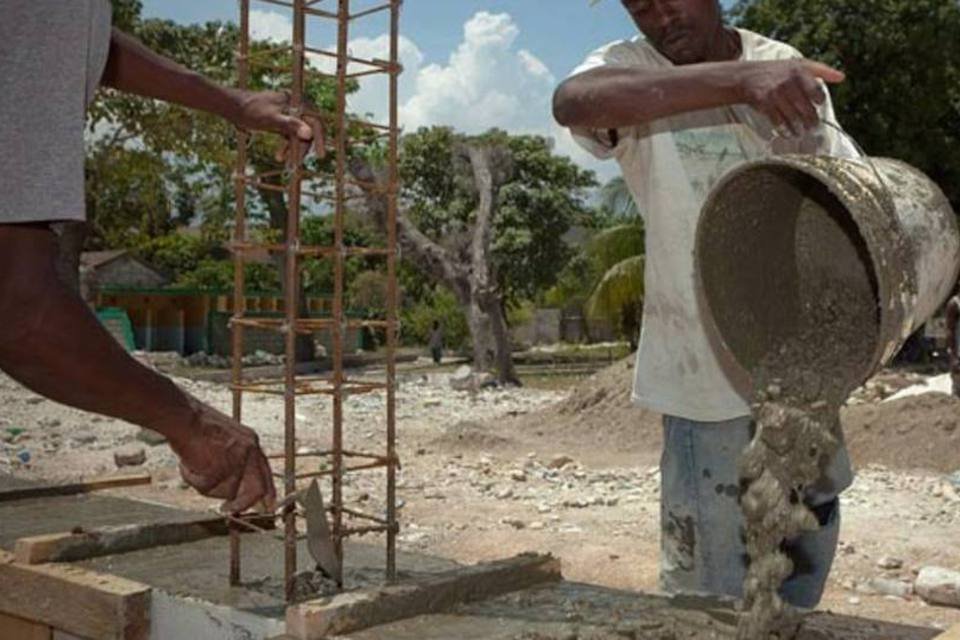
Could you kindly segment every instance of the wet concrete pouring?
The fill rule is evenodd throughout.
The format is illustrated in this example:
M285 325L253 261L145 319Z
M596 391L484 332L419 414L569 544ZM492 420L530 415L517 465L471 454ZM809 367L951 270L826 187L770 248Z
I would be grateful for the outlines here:
M820 184L815 189L808 184L797 212L792 255L785 256L791 267L784 296L791 296L792 322L777 327L779 334L767 334L764 354L750 368L753 386L751 402L757 432L740 460L741 505L745 522L745 540L749 561L743 596L744 613L738 627L737 640L795 637L804 623L803 616L784 602L779 591L786 580L798 580L802 590L817 589L816 566L827 558L806 558L811 549L834 547L837 541L826 540L838 529L837 496L853 480L847 455L837 455L844 443L839 411L850 394L865 378L880 337L877 291L870 258L856 227L842 204Z

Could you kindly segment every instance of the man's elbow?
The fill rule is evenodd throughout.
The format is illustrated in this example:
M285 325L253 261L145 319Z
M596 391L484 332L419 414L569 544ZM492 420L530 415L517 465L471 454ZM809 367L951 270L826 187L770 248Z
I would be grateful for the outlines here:
M572 127L580 124L579 120L581 115L579 92L569 79L561 84L554 93L552 106L553 112L553 116L557 123L565 127Z

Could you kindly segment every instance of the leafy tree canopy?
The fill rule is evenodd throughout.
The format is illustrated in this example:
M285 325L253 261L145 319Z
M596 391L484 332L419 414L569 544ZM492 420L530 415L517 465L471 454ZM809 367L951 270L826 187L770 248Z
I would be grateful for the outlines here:
M900 158L925 172L944 189L956 209L960 211L960 2L949 0L740 0L731 13L736 24L792 44L809 57L838 67L847 73L847 82L832 88L839 121L871 155Z
M563 238L573 225L584 224L593 214L586 204L587 191L597 185L593 173L581 169L567 158L555 155L547 138L531 135L511 135L497 129L476 137L466 136L446 127L424 128L404 137L400 162L404 206L419 229L451 250L464 246L470 233L479 195L461 152L462 145L469 140L499 146L506 151L500 169L508 172L510 178L500 190L498 211L494 224L494 252L500 285L508 302L532 298L555 282L560 265L566 264L573 252Z

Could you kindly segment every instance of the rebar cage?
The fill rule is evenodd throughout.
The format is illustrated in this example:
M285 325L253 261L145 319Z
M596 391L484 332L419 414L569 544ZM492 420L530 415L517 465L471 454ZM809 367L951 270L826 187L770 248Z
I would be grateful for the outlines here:
M248 149L252 134L239 130L235 177L236 216L232 246L235 267L232 327L233 417L241 421L244 395L263 393L284 396L284 451L267 456L284 470L274 473L283 496L281 515L284 547L284 583L287 602L293 599L297 566L298 517L304 516L293 499L302 482L318 478L329 481L327 508L332 539L339 564L339 575L331 576L342 589L344 542L347 537L372 533L386 534L385 578L390 583L396 580L396 475L399 464L396 447L396 354L398 335L397 241L396 226L398 171L398 77L402 70L397 52L401 0L240 0L240 32L237 65L239 89L249 89L252 71L260 65L289 78L290 114L322 121L326 132L325 147L331 159L324 170L308 171L301 159L304 143L291 136L289 157L285 169L250 173ZM385 260L387 276L384 318L350 319L345 312L345 261L354 256L379 256ZM385 449L377 452L355 450L344 441L344 401L347 396L375 392L386 393ZM277 257L283 282L283 318L256 317L247 313L244 265L251 255L267 253ZM385 247L347 247L344 235L348 201L373 188L387 200ZM283 383L246 382L242 363L246 330L279 332L286 348ZM347 378L344 365L344 337L351 330L385 331L385 381ZM312 394L328 394L332 399L332 441L329 448L318 451L297 451L297 398ZM286 218L282 242L257 242L249 237L249 190L278 191L286 196ZM326 317L310 317L301 310L301 269L304 258L331 261L333 274L332 307ZM293 27L290 42L251 52L251 4L256 1L290 10ZM344 507L344 475L377 469L385 471L384 512L373 514ZM376 123L349 115L347 95L354 84L374 76L387 77L389 123ZM351 28L356 21L379 15L389 20L389 54L386 60L361 58L350 55ZM310 335L318 331L328 331L332 340L331 375L301 376L297 369L297 335ZM309 247L300 242L304 197L324 203L333 221L333 245ZM349 177L348 154L362 145L377 145L387 177L383 185L362 184ZM230 583L240 584L241 529L258 529L244 516L230 515ZM336 109L322 112L305 98L305 79L309 76L335 85ZM336 49L311 46L307 43L308 20L327 21L336 25ZM308 59L335 61L336 69L331 73L308 63ZM277 53L293 57L290 69L278 68L273 60ZM320 183L321 189L304 188Z

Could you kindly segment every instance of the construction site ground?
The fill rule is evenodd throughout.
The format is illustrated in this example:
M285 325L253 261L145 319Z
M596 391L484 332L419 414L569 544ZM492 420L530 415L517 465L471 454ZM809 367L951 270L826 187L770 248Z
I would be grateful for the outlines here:
M449 383L454 366L435 367L420 361L401 367L398 412L400 454L401 550L468 563L497 559L532 550L560 556L566 579L626 591L656 592L658 555L660 416L629 406L630 361L621 361L591 377L528 374L526 387L454 392ZM960 609L927 606L919 597L876 593L876 578L909 582L922 566L960 567L960 551L955 544L960 508L954 473L960 470L960 400L934 393L883 403L894 391L922 380L917 373L887 371L858 392L843 416L848 441L859 477L844 496L841 544L822 608L846 615L937 628L960 624ZM217 506L183 486L167 446L145 442L136 427L61 407L2 377L0 381L0 471L25 479L69 480L118 472L113 454L144 449L147 461L137 468L154 474L153 485L116 490L121 494L190 510L208 510ZM375 394L349 398L346 407L347 442L358 448L380 444L384 420L384 398ZM282 444L282 398L252 395L245 403L245 422L259 431L267 449L278 450ZM327 398L309 396L298 405L302 447L323 447L329 440L331 406ZM382 510L382 474L373 473L350 477L344 498L369 513ZM231 396L226 385L177 378L190 392L228 412ZM245 580L272 580L266 565L258 563Z

